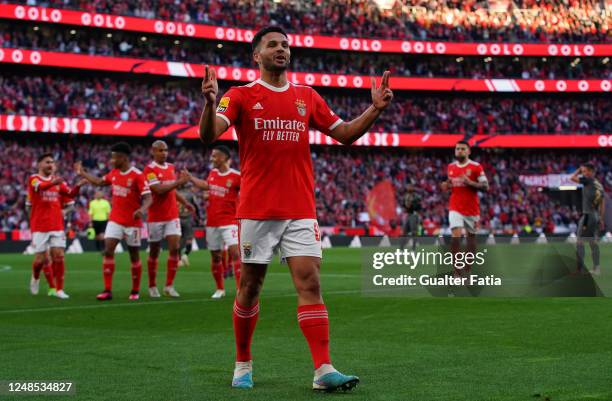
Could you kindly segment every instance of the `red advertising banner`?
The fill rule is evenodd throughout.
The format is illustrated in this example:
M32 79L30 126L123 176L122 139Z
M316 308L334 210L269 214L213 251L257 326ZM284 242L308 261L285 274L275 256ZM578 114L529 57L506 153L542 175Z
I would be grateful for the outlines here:
M200 78L204 75L204 67L198 64L141 59L86 55L82 54L39 51L5 48L0 48L0 63L9 63L108 71ZM484 80L470 79L390 77L390 86L395 90L456 91L487 92L610 92L611 80L533 80L511 79L490 79ZM294 83L320 87L363 88L370 89L370 76L293 72L289 72L289 80ZM219 80L248 82L256 80L259 76L259 70L211 65L216 71Z
M487 56L552 56L585 57L596 56L603 57L612 55L612 44L584 44L476 43L421 41L397 40L381 40L373 39L289 34L290 45L294 47L366 52L379 52L413 54L462 55ZM72 25L167 35L237 42L251 42L255 33L251 30L178 22L68 10L9 4L0 4L0 18Z
M189 139L198 139L198 127L185 124L160 124L152 122L145 122L59 117L12 115L0 114L0 131L23 133L47 133L60 134L129 136L159 138L167 137ZM517 148L612 148L612 134L577 135L573 134L560 135L530 134L507 134L503 135L477 135L469 139L472 145L482 147ZM453 147L457 141L465 138L460 134L430 134L369 132L355 142L355 146L392 147ZM309 142L314 145L340 145L336 141L318 131L310 130L309 135ZM235 131L233 127L221 135L220 140L237 140Z

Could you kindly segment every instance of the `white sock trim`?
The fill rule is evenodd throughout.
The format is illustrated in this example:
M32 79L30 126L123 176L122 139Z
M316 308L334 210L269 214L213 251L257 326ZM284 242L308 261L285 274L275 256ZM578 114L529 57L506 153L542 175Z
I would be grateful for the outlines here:
M330 373L338 371L330 364L322 364L319 368L314 371L315 380L324 375Z
M252 359L251 361L243 362L236 362L235 365L234 373L234 377L239 377L247 373L252 372Z

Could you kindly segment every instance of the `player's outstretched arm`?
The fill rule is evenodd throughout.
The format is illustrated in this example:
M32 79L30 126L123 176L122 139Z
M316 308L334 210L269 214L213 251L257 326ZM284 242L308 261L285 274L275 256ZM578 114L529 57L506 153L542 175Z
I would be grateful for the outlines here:
M85 170L82 166L81 162L76 162L74 166L75 170L75 173L79 176L83 177L86 180L92 184L96 186L105 186L110 185L106 182L100 177L95 176L88 173Z
M350 145L366 133L379 116L389 105L393 98L393 93L389 86L390 71L385 71L383 75L380 87L376 87L376 78L371 79L371 85L372 104L358 117L349 122L343 122L330 132L330 136L345 145Z
M43 191L48 189L54 186L62 184L64 181L63 177L55 176L53 180L49 181L42 181L35 187L35 191Z
M209 187L207 183L207 181L191 176L191 182L198 188L206 191L207 189L208 191Z
M152 192L158 195L162 195L172 190L173 190L186 183L190 180L191 174L187 170L183 169L180 174L178 179L173 182L163 184L161 183L154 184L149 186Z
M206 65L205 68L204 76L201 87L202 94L204 95L205 103L199 122L199 135L202 142L207 145L213 143L221 134L227 130L228 124L221 118L216 116L216 99L218 92L218 85L215 70Z

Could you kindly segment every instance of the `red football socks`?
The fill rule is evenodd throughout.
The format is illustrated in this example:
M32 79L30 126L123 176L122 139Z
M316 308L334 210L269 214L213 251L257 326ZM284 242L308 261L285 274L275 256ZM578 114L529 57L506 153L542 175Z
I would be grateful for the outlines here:
M167 269L166 286L172 286L178 269L179 258L177 253L174 255L169 255L167 262Z
M216 287L219 291L224 289L224 270L222 261L216 262L213 259L211 266L212 274L214 279L216 283Z
M56 286L55 280L53 272L53 266L51 261L44 263L43 270L43 272L47 281L49 285L49 288L55 288Z
M38 280L40 278L40 274L44 266L44 263L33 261L32 266L32 270L34 279Z
M55 281L57 291L63 290L64 286L65 263L64 256L58 256L53 259L53 274Z
M234 260L232 259L230 263L232 267L236 284L236 288L238 289L239 288L240 278L240 274L241 264L240 259Z
M233 322L236 345L236 362L246 362L252 360L251 351L251 345L252 339L259 313L259 302L250 308L245 308L239 305L237 301L235 301L233 311Z
M135 262L132 262L131 266L132 282L132 292L135 293L135 292L139 292L140 288L140 284L142 272L142 265L140 260L139 260Z
M147 259L148 275L149 287L155 287L156 285L156 277L158 266L158 259L154 259L150 257Z
M329 353L329 327L328 314L324 304L315 304L313 305L306 305L298 306L297 315L299 325L308 343L311 353L315 369L317 369L323 364L331 364Z
M105 289L105 291L112 291L112 283L113 275L115 268L115 262L113 257L103 257L103 274Z

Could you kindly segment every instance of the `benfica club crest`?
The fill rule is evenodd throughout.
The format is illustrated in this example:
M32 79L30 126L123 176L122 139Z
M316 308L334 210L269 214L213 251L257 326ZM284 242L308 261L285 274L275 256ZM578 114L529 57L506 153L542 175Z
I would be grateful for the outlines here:
M471 175L471 169L467 169L466 171L466 175L469 175L467 176Z
M232 184L232 180L227 180L226 185L228 188L231 187Z
M249 242L244 242L242 245L244 256L245 258L249 258L251 256L252 250L252 244Z
M127 185L129 188L132 184L132 178L129 178L127 181Z
M304 101L300 99L299 99L295 102L297 109L297 110L301 117L306 115L306 105Z

